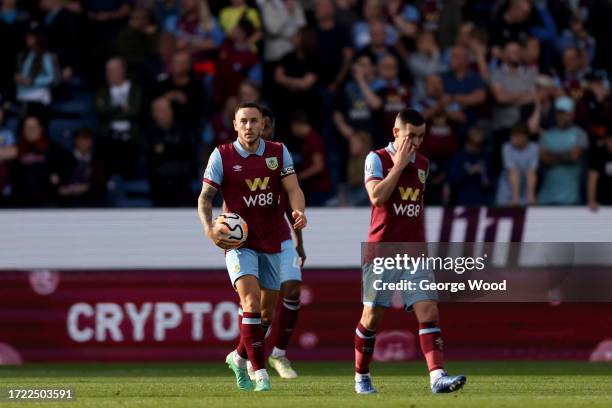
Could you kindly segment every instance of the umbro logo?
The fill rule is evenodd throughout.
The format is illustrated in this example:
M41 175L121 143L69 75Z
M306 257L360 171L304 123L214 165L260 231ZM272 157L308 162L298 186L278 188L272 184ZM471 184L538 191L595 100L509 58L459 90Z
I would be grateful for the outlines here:
M242 166L240 165L237 165L233 166L234 171L236 172L240 172L242 170Z

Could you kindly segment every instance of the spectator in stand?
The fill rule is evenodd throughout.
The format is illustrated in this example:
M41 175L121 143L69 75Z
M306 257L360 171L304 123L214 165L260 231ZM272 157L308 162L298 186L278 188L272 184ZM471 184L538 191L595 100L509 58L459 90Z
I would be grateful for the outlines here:
M18 156L12 176L13 201L17 206L26 207L41 207L50 205L54 201L56 187L59 182L59 178L55 171L59 153L59 149L50 143L46 137L43 126L40 120L33 116L29 116L24 119L18 143Z
M4 116L4 110L0 107L0 208L8 203L11 192L10 171L12 163L17 156L18 152L14 135L11 130L3 126Z
M531 69L539 73L543 71L543 72L547 72L547 69L542 69L541 52L541 45L538 39L534 37L529 37L525 42L523 49L524 53L523 62L527 69Z
M554 103L557 98L564 95L563 91L560 87L559 83L549 76L545 75L539 75L536 80L536 106L539 110L538 115L537 126L530 126L531 133L540 133L540 129L548 128L554 125L555 115Z
M295 36L301 28L306 26L306 19L303 7L299 0L256 0L261 12L265 34L264 41L264 49L263 58L265 62L269 63L278 62L286 55L295 50Z
M387 14L393 23L400 37L403 37L410 40L414 40L418 34L418 30L421 17L419 9L412 4L404 4L404 0L387 0Z
M107 84L98 91L96 99L96 110L99 122L99 131L101 156L109 176L118 174L125 178L132 178L136 176L136 166L138 159L139 132L138 121L141 112L142 98L141 87L126 78L126 67L124 61L119 58L111 58L106 64L106 78Z
M144 65L153 55L155 51L155 36L157 28L152 22L150 12L145 9L136 9L132 11L128 25L118 35L116 46L118 56L122 58L126 63L128 72L132 77L141 78L145 72Z
M235 141L236 140L237 134L233 126L233 122L235 115L235 108L239 103L237 97L229 97L225 102L223 110L214 115L211 124L210 132L212 132L207 138L209 143L213 146L217 146Z
M382 125L382 133L375 135L376 146L386 146L391 139L396 118L398 113L411 105L412 97L409 84L405 83L400 79L398 61L393 55L389 54L379 59L377 66L377 78L372 86L377 91L372 95L367 95L372 91L367 87L363 87L364 94L366 95L372 109L376 111L380 118Z
M568 95L577 100L582 96L582 88L588 69L588 64L586 60L584 52L576 48L570 47L565 49L562 55L562 60L563 70L562 74L559 78L562 87Z
M222 28L226 34L231 35L236 27L242 23L249 22L252 28L246 40L253 52L257 51L256 43L262 39L261 22L258 10L255 8L249 7L246 0L230 0L230 5L221 9L219 16L219 21Z
M546 170L540 187L538 202L545 205L578 205L582 200L580 195L582 174L581 164L584 152L588 149L588 138L584 130L574 124L574 101L565 95L555 101L555 110L556 126L546 130L542 133L540 141L540 159Z
M594 38L587 32L581 19L574 15L569 22L569 27L564 30L556 40L556 46L560 54L564 53L566 49L573 48L583 50L586 54L589 64L593 62L596 54L596 44Z
M311 30L304 28L295 33L293 37L294 50L283 57L275 70L274 79L279 88L276 99L273 104L279 120L277 126L282 134L287 128L287 123L283 123L282 119L288 116L290 112L297 110L309 110L313 125L317 127L321 124L320 113L318 109L318 98L316 93L317 73L319 64L316 53L316 38Z
M20 54L18 59L17 70L15 77L15 81L17 85L16 94L16 100L22 103L26 114L38 115L46 124L49 118L50 105L52 101L52 88L59 82L60 78L59 68L56 55L48 51L47 42L45 38L36 32L29 32L26 37L26 41L28 48L28 52Z
M444 92L450 96L453 102L457 103L465 113L465 127L460 127L459 129L464 137L469 128L473 127L478 120L481 108L487 98L486 86L480 74L469 69L469 57L468 50L461 46L454 46L450 52L450 71L442 75L443 85Z
M466 117L459 104L453 101L453 98L445 92L442 79L439 75L433 74L426 77L426 97L420 100L415 104L414 108L421 113L427 122L434 122L439 124L444 123L465 123Z
M612 97L610 93L610 86L606 72L603 70L597 70L590 73L586 76L587 84L586 90L577 105L576 114L576 123L581 127L587 131L591 138L591 145L594 147L600 145L603 139L612 129L611 123L612 113Z
M94 151L94 136L92 131L87 128L76 130L73 140L74 147L71 155L67 155L61 166L61 170L59 171L58 204L65 207L97 207L105 205L106 181L102 164L95 156Z
M216 19L211 13L207 0L182 0L180 3L180 8L178 13L169 15L164 22L164 30L174 35L178 43L177 48L188 51L195 60L209 58L217 51L223 42L225 35L223 30Z
M228 97L237 95L238 91L238 85L246 79L253 81L259 84L262 82L262 68L258 56L252 49L248 40L253 31L253 27L249 21L244 19L232 30L231 36L227 38L220 50L217 63L214 91L215 93L214 99L217 106L223 106L223 101Z
M401 58L400 54L394 47L387 44L385 27L386 27L384 23L378 20L374 20L368 25L370 42L369 44L362 48L359 54L368 53L374 57L376 64L381 58L390 54L394 56L397 61L401 61L405 58ZM402 72L402 76L408 75L408 72Z
M465 51L466 64L466 72L474 73L478 73L483 81L488 82L489 78L489 63L487 59L488 50L487 45L488 40L487 35L477 28L470 22L464 22L459 25L454 43L445 49L442 56L443 63L453 70L451 58L453 53L456 49L461 49Z
M327 167L324 141L318 133L314 131L309 121L305 111L296 111L291 116L291 134L300 141L300 150L293 155L297 172L297 176L304 191L306 202L308 206L323 206L332 196L332 186L329 171Z
M257 102L261 104L265 104L262 100L261 96L261 92L260 88L257 83L248 80L244 80L239 84L238 89L238 103L247 102Z
M148 159L152 201L155 206L190 206L195 198L191 188L191 182L195 175L196 161L196 140L192 131L175 120L170 102L165 98L157 98L151 105L153 123L147 135L148 139Z
M346 28L337 23L335 15L335 6L332 0L314 0L314 8L316 23L317 41L320 61L324 61L325 63L320 64L317 74L318 81L322 88L323 100L322 98L323 107L326 111L331 108L335 94L342 86L349 72L354 52L349 33Z
M372 42L371 32L373 24L378 23L382 25L383 34L385 46L392 47L398 42L398 34L394 26L386 22L384 3L380 0L365 0L363 4L362 14L363 20L357 21L352 27L352 40L354 48L358 50L367 46Z
M181 2L179 11L168 16L165 20L165 31L173 34L176 40L176 49L188 52L192 58L192 66L195 76L202 79L205 99L207 105L212 106L213 102L215 69L218 52L225 38L225 33L216 19L211 12L208 0L187 0Z
M132 6L132 0L83 0L83 3L87 20L86 24L90 34L87 42L92 46L88 47L91 54L89 60L90 66L88 71L93 77L94 83L99 84L104 81L99 75L99 68L111 57L114 52L114 46L119 32L125 27L130 15Z
M12 39L9 41L0 41L0 56L2 56L2 62L0 65L0 103L4 100L10 98L12 99L15 94L15 88L14 75L16 71L16 62L19 51L23 49L25 44L25 38L28 28L29 16L27 12L17 8L17 0L0 0L0 39Z
M413 95L416 101L425 97L425 84L426 78L430 75L443 73L447 68L442 60L439 48L434 37L433 33L425 31L420 34L417 39L417 50L410 55L408 62L409 67L414 79L414 86Z
M603 145L596 149L593 153L589 163L589 167L587 187L587 196L589 208L596 212L600 205L612 206L612 131L609 130L606 134L603 141Z
M556 26L552 17L545 7L541 7L528 0L509 0L501 8L492 26L491 37L493 46L502 47L509 42L523 42L530 36L534 36L543 42L552 42L556 34ZM493 52L495 57L502 50L494 47Z
M539 162L539 148L537 143L530 141L530 133L527 125L519 122L512 127L510 133L510 140L502 145L502 153L503 171L499 178L496 201L498 206L519 206L532 205L536 203L536 196L537 174Z
M179 51L172 56L172 61L170 69L170 74L159 82L157 96L162 96L171 101L173 110L176 120L195 130L199 128L202 117L206 116L206 108L204 96L201 84L195 78L192 72L191 65L191 58L189 53L185 51Z
M162 81L168 77L172 70L172 60L177 51L176 48L176 42L172 34L165 32L160 32L157 38L155 52L146 62L142 68L144 76L141 80L146 96L146 100L153 100L156 96L158 82Z
M517 42L509 42L504 46L503 65L491 72L491 90L495 104L493 108L493 128L496 132L495 139L499 146L506 141L510 127L522 118L521 110L525 105L534 105L536 97L535 87L537 76L537 72L524 66L522 62L522 48Z
M449 168L452 158L459 148L459 138L455 129L460 126L465 126L466 118L461 108L449 95L444 93L443 83L439 75L431 75L427 77L426 88L427 96L414 104L414 109L420 112L427 122L427 136L421 146L420 152L430 160L430 176L428 177L429 189L427 201L432 204L448 203L450 199L450 191L447 181Z
M357 131L351 144L347 166L347 171L345 195L342 199L342 205L345 202L353 206L370 206L370 200L364 185L364 170L366 158L372 149L372 142L369 134L362 131Z
M79 53L79 38L77 35L77 19L76 15L64 7L62 0L40 0L39 5L44 14L41 24L41 29L48 41L49 49L57 55L62 75L63 80L67 81L73 76L75 68L79 63L81 59Z
M488 155L483 147L485 136L484 130L480 128L472 128L468 133L467 139L464 148L459 151L455 156L450 167L448 178L452 193L454 205L469 206L474 206L489 205L491 201L492 191L490 160Z
M450 192L447 181L450 164L459 147L457 132L454 130L458 124L464 125L466 118L459 105L451 99L449 95L444 93L443 83L439 75L431 75L427 78L426 85L427 97L415 103L414 108L422 114L427 123L427 134L419 151L430 160L430 174L428 178L428 203L437 204L447 203L450 199Z
M336 129L342 137L339 141L336 153L342 165L346 163L348 151L354 151L359 142L355 137L357 132L362 131L371 136L380 134L381 125L373 110L368 102L367 94L363 92L367 87L374 94L377 90L374 86L376 71L371 57L365 54L358 57L353 65L353 79L347 82L342 92L338 95L334 109L333 118Z

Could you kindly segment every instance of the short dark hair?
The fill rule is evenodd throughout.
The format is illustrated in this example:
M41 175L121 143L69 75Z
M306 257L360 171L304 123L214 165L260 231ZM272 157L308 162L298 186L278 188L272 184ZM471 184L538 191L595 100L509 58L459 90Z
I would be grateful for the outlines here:
M425 121L422 115L417 111L413 109L409 108L405 108L396 116L400 121L402 125L409 124L413 126L419 126L424 125Z
M240 109L253 108L258 110L263 117L263 109L261 105L259 103L251 101L252 102L242 102L238 104L234 112L234 117Z
M265 106L263 106L262 109L262 115L264 118L266 117L270 119L272 126L274 126L275 122L275 118L273 113L271 109L269 107Z
M255 28L252 22L246 18L240 18L242 19L238 22L237 27L242 30L247 38L251 36L255 31Z
M517 122L512 126L510 130L510 134L523 134L529 136L530 132L529 131L529 127L523 122Z

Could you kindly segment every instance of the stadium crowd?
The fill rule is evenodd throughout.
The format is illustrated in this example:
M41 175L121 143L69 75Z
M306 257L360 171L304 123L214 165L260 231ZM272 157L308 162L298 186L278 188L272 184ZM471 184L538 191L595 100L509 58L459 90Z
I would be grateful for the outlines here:
M240 101L260 101L274 112L276 140L284 142L292 152L298 175L309 205L369 205L363 182L365 158L369 151L389 144L395 114L410 105L422 113L429 126L421 151L430 161L426 198L430 205L590 205L612 205L612 101L609 78L612 73L612 56L604 46L612 36L612 3L607 0L105 0L0 0L0 206L29 207L52 206L194 206L206 160L215 146L234 140L233 109Z

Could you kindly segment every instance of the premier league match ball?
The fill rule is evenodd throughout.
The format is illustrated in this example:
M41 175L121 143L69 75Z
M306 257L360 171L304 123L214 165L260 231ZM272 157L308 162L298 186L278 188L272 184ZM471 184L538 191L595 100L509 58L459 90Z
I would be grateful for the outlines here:
M216 223L226 226L228 230L229 239L238 243L242 244L247 240L248 236L248 228L247 224L239 214L233 213L221 213L216 219Z

